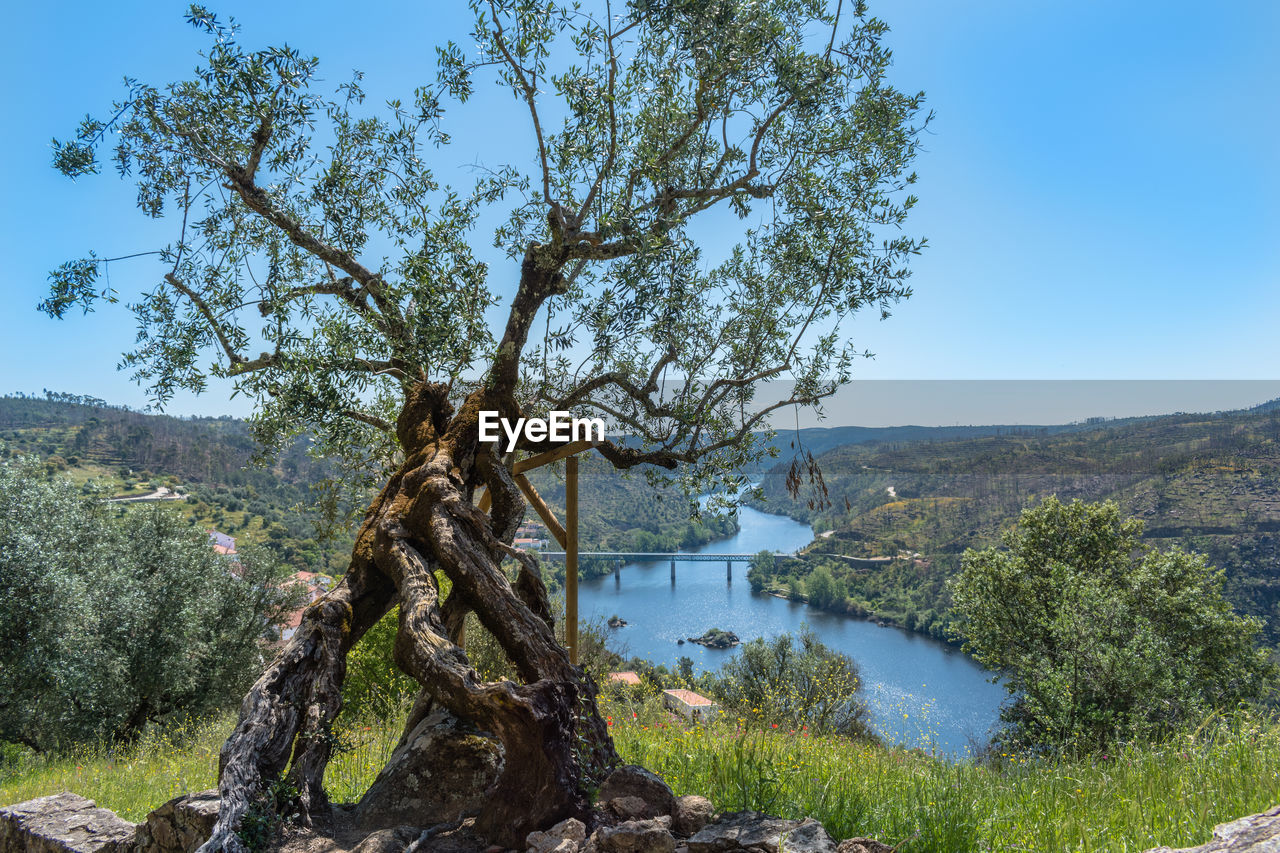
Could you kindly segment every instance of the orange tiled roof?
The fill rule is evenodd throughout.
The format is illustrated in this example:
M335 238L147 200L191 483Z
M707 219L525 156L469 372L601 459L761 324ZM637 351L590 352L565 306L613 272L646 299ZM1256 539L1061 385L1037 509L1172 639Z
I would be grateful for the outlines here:
M663 691L664 693L678 699L691 706L708 706L716 704L713 701L692 691L685 689L672 689Z

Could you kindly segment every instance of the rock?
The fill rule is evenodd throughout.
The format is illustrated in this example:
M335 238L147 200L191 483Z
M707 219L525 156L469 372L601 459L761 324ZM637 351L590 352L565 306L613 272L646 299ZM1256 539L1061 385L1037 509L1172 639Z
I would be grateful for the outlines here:
M536 831L529 834L525 840L528 847L527 853L576 853L586 838L585 824L575 818L569 818L544 831Z
M0 808L0 853L128 853L134 847L138 826L122 819L108 809L97 807L94 801L69 792L64 792Z
M837 853L894 853L894 848L877 840L862 837L843 840L836 848Z
M403 825L398 827L379 830L369 835L353 848L352 853L401 853L418 838L421 832L416 826Z
M679 836L691 836L695 834L710 822L714 816L714 808L711 802L704 797L693 795L686 795L677 799L673 815L673 832Z
M672 853L675 849L675 840L670 832L671 817L665 816L644 820L626 821L611 827L602 827L596 830L584 850L593 853Z
M1168 847L1153 848L1147 853L1275 853L1280 850L1280 805L1264 812L1215 826L1212 840L1200 846L1175 850Z
M734 851L758 849L770 853L836 853L836 844L815 819L791 820L767 816L757 812L745 811L725 815L717 822L707 825L688 840L689 853L730 853Z
M617 797L607 803L607 807L615 815L623 820L640 820L658 816L657 809L639 797L633 796Z
M639 798L651 808L648 816L671 815L675 807L675 797L669 786L658 776L645 768L634 765L625 765L615 770L606 778L598 793L598 800L606 804L620 798L633 797Z
M486 792L496 781L503 767L503 750L496 739L469 729L443 709L437 709L425 717L395 751L377 778L356 806L353 815L356 826L365 831L408 825L427 826L452 821L481 807Z
M715 628L711 628L699 638L689 637L687 641L710 648L725 649L741 644L741 640L735 633Z
M217 790L209 790L174 798L151 812L144 823L139 828L137 836L137 853L192 853L211 836L213 826L216 821L220 801Z

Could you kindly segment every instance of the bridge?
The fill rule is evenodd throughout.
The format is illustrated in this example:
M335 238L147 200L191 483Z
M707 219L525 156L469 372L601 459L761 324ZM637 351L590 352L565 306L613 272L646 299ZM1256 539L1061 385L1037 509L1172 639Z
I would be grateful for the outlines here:
M757 555L753 553L690 553L591 551L578 551L578 559L591 558L610 560L615 562L615 573L619 574L624 563L631 562L655 562L670 561L671 580L675 581L675 567L677 562L715 562L724 561L726 565L727 579L732 581L732 566L734 562L748 562ZM540 556L552 559L564 559L565 551L530 551ZM780 557L793 557L795 553L774 553Z

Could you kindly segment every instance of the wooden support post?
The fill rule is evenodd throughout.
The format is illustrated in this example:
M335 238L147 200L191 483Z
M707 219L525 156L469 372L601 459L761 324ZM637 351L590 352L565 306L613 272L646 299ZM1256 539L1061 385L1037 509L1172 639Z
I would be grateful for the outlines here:
M726 560L727 580L730 584L732 581L732 560Z
M569 455L565 461L566 466L565 495L566 501L565 550L566 572L566 639L569 649L571 661L575 666L578 662L578 608L578 459L576 455Z
M670 563L670 577L673 585L676 579L676 562L673 556Z
M589 441L575 441L552 450L546 451L516 462L511 469L513 474L522 473L554 462L564 458L572 458L577 454L595 446L597 442Z
M558 541L562 548L567 548L567 531L560 524L549 507L545 503L529 481L523 474L516 474L513 479L531 505L543 520L554 537Z

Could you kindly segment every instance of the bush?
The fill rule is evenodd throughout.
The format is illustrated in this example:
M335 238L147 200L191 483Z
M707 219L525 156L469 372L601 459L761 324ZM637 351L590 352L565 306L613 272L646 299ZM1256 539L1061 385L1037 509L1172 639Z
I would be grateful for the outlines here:
M858 668L852 659L823 645L808 626L804 626L797 637L785 634L770 640L758 638L743 645L739 655L722 666L716 690L718 696L727 708L750 720L761 719L766 722L797 730L807 727L815 733L831 733L861 737L871 737L866 706L862 699Z
M827 566L823 565L814 569L805 582L805 587L810 605L820 608L829 608L843 603L846 593L844 583L836 580Z
M388 719L417 694L419 687L418 682L398 669L393 659L395 638L398 628L399 609L395 607L373 626L351 650L347 658L347 669L343 687L343 714L349 719L377 718Z
M774 554L770 551L764 549L750 559L747 574L748 581L753 591L758 592L763 590L775 568L776 563Z
M264 550L245 548L235 569L210 547L207 534L164 505L121 508L104 505L101 492L84 495L67 480L44 478L35 459L21 458L0 465L0 738L46 752L75 743L134 736L150 723L212 711L239 697L263 665L263 636L292 602L277 583L283 572Z
M1142 522L1123 519L1116 504L1062 503L1053 498L1023 513L1017 528L1004 535L1003 549L967 550L953 588L953 613L967 650L989 669L1000 671L1015 702L1003 712L1006 742L1018 747L1096 751L1122 740L1158 738L1199 723L1211 712L1261 698L1274 674L1265 653L1254 645L1261 626L1257 620L1235 614L1222 595L1223 573L1209 566L1203 556L1175 549L1163 553L1141 545Z

